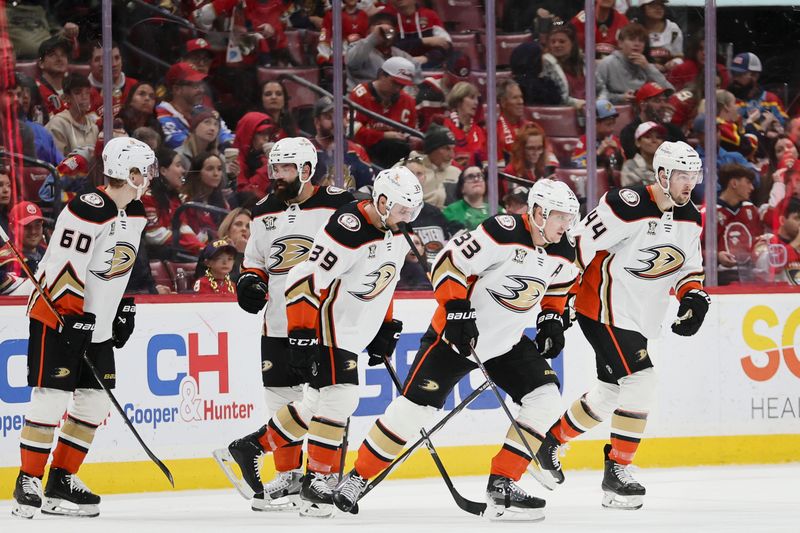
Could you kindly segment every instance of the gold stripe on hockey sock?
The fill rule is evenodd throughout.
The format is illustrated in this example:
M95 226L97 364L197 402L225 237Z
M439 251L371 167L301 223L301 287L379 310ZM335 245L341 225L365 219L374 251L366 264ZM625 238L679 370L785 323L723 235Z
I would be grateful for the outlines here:
M342 441L344 433L344 425L337 422L322 418L314 417L309 425L308 436L309 442L312 441L319 445L334 447L338 447Z
M383 460L390 461L400 454L405 446L406 442L386 428L379 419L373 426L369 432L365 440L372 451Z
M292 442L302 440L308 430L308 428L292 405L285 406L278 410L271 421L275 427L287 441Z
M505 438L505 445L515 450L515 451L529 460L531 459L531 455L514 426L511 424ZM518 424L528 444L531 448L534 454L537 452L542 442L543 438L537 434L534 430L518 422Z
M22 443L32 447L43 448L49 449L52 445L55 427L43 426L37 425L26 420L21 433L20 439Z
M612 431L619 434L636 438L640 438L644 432L647 420L647 415L639 413L632 413L624 411L618 409L613 413L611 423Z
M570 407L568 413L572 423L577 424L578 428L583 432L587 431L602 422L596 418L590 411L584 401L583 396L574 402Z
M60 439L64 439L80 447L88 449L92 442L96 431L96 427L77 420L69 416L61 429Z

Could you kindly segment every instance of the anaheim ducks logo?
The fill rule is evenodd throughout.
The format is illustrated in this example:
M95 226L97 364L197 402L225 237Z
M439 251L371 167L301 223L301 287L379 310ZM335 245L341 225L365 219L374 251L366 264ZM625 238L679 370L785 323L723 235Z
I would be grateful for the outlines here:
M433 392L438 391L440 387L438 383L434 381L429 379L425 379L419 386L419 388L426 391Z
M489 289L486 290L497 303L510 310L517 313L523 313L528 311L535 306L546 290L546 284L541 279L525 276L511 275L506 277L515 284L502 285L506 292L500 292Z
M364 284L370 288L366 291L357 293L349 290L351 295L363 301L368 301L372 300L381 294L393 280L397 272L394 263L385 263L375 270L365 276L370 277L374 280Z
M672 245L659 245L639 250L651 256L644 259L638 260L646 266L637 269L628 267L624 269L631 274L642 279L655 279L671 275L680 269L683 265L685 261L685 254L678 248Z
M355 370L357 367L357 361L352 359L344 361L343 370L348 371Z
M273 364L270 360L264 360L262 363L262 372L266 372L272 369L274 365Z
M113 256L105 262L109 267L104 271L90 271L103 280L109 280L124 276L133 268L136 258L137 250L132 244L125 242L118 242L115 247L105 251Z
M306 260L309 254L313 244L312 239L303 236L295 235L291 235L279 239L273 242L270 257L273 261L268 268L269 273L278 275L285 274L294 267Z
M57 367L59 368L55 368L52 374L53 379L54 378L63 378L68 376L71 372L69 368L61 367Z

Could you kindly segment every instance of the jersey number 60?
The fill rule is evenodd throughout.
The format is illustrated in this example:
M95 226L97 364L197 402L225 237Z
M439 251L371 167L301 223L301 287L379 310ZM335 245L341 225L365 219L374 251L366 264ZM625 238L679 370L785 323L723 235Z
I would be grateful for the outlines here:
M85 234L76 232L75 230L65 229L59 243L62 248L71 248L74 242L76 251L81 253L85 253L89 250L91 242L91 237Z

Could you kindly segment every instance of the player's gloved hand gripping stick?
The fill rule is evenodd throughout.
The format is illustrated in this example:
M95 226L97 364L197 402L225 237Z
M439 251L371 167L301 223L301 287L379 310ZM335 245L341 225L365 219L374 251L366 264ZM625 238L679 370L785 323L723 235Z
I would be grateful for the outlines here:
M90 313L76 316L63 316L57 311L52 302L49 295L37 281L24 259L6 233L0 225L0 237L8 246L33 285L34 288L58 321L60 331L64 332L65 346L69 352L83 358L90 371L107 395L127 426L148 456L160 469L174 488L174 480L170 471L158 457L150 450L127 417L113 394L103 382L96 368L88 356L87 350L91 337L90 333L94 328L94 315ZM120 331L115 320L115 332ZM115 345L122 340L115 338ZM120 317L120 309L116 316ZM134 325L131 320L130 327Z

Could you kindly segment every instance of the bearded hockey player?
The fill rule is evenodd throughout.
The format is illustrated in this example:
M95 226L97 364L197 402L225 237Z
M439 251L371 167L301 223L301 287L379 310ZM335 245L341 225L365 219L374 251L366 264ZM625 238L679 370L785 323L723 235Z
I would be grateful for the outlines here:
M250 313L257 314L266 306L261 342L261 374L269 418L285 405L303 398L303 383L308 381L307 374L290 366L284 293L288 271L307 259L317 232L338 208L354 200L350 193L335 187L318 187L310 184L317 162L317 151L305 137L280 139L271 149L269 160L273 191L254 207L251 235L246 248L242 273L237 283L237 296L240 307ZM261 485L258 463L265 451L258 438L266 432L265 425L260 430L232 442L226 450L216 450L215 456L225 472L243 493L252 498L252 509L259 511L280 510L296 508L301 482L302 440L274 451L273 455L277 476L267 484ZM229 456L236 461L242 471L244 486L224 464Z
M578 199L564 183L543 179L536 182L529 193L527 215L500 215L490 218L473 231L461 234L449 242L438 256L432 270L432 283L439 306L411 367L401 396L395 399L371 429L359 450L355 465L334 492L334 503L345 512L352 509L370 479L382 471L444 404L449 393L460 380L477 366L470 357L472 347L483 361L490 376L521 407L517 421L534 454L561 409L558 379L547 360L558 355L565 345L562 315L568 293L579 272L574 265L575 249L567 230L575 222L579 209ZM543 518L544 500L528 495L516 483L533 458L512 425L501 449L493 459L486 493L488 517L499 520L539 520ZM538 333L533 341L523 334L537 308L541 309L536 320Z
M709 308L710 300L702 285L704 274L700 243L701 225L700 213L690 199L693 188L702 181L702 162L693 148L682 142L665 142L656 151L653 163L657 180L653 185L625 188L607 193L576 229L577 261L584 272L576 300L578 324L595 352L598 381L592 389L575 401L548 433L537 455L540 463L559 484L565 480L558 459L559 446L577 437L611 416L611 437L604 450L603 507L634 509L641 508L645 489L628 471L643 436L648 415L654 400L656 385L653 364L648 352L648 339L658 338L669 304L670 290L674 290L679 303L678 315L671 328L677 335L690 336L697 333Z
M109 389L114 387L116 378L114 352L125 345L134 328L135 305L132 298L122 298L135 261L141 235L146 223L144 209L139 199L158 170L154 152L145 144L129 137L119 137L107 143L102 153L103 168L110 185L76 197L63 210L57 219L51 241L36 274L36 279L50 296L63 321L62 326L36 291L29 299L30 335L28 349L28 384L33 390L20 441L21 465L13 495L12 514L31 519L39 507L46 514L93 517L99 514L100 497L90 491L76 475L92 443L96 429L108 415L111 402L82 358L85 351ZM42 500L41 483L56 429L66 410L67 416L60 430Z

